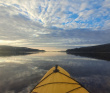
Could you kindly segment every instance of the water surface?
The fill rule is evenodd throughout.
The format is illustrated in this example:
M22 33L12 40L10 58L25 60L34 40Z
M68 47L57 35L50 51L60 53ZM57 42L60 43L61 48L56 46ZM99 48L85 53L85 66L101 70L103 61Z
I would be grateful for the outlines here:
M92 93L110 93L110 62L108 61L100 60L91 58L69 55L64 52L46 52L42 53L28 55L10 56L0 57L0 93L30 93L30 92L32 89L38 82L47 71L52 67L57 64L62 67L69 72L71 76L83 85L86 89Z

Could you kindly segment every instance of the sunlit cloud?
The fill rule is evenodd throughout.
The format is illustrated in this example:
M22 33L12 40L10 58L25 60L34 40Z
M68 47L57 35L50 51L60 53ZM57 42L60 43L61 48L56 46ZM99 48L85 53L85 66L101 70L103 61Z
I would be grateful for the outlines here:
M24 42L23 40L16 40L10 41L12 40L0 40L0 45L13 45Z

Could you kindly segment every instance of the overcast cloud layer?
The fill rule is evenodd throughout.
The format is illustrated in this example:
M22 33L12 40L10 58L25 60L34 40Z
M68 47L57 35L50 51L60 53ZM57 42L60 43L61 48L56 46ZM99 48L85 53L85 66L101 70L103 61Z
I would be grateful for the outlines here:
M63 47L68 48L69 46L73 47L84 46L99 44L109 43L110 41L109 36L110 38L110 0L0 0L0 44L3 45L25 46L30 47L56 47L61 48Z

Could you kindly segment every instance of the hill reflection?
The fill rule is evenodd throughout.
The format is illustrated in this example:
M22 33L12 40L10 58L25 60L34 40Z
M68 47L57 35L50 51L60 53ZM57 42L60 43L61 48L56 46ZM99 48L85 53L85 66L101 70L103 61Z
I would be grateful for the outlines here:
M17 56L24 55L22 56L26 55L35 54L44 53L42 52L9 52L7 53L3 52L1 53L0 51L0 57L4 57L13 56Z
M110 52L104 52L106 53L102 52L99 52L95 53L66 53L69 54L77 56L86 57L98 59L109 61L110 61Z

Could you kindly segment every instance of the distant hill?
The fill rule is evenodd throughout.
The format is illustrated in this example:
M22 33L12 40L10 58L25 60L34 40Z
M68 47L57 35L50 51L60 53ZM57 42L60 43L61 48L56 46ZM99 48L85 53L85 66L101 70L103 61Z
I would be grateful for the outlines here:
M45 50L34 49L25 47L19 47L9 46L1 45L0 48L0 56L5 56L18 55L23 55L30 54L38 52L45 52Z
M110 44L105 44L101 45L87 47L83 47L79 48L71 49L66 50L66 53L69 54L77 55L82 56L89 57L93 58L106 60L110 61Z
M100 45L87 47L83 47L79 48L71 49L66 50L67 53L89 53L92 52L92 53L96 52L94 53L99 52L110 52L110 44L103 44L105 45Z

